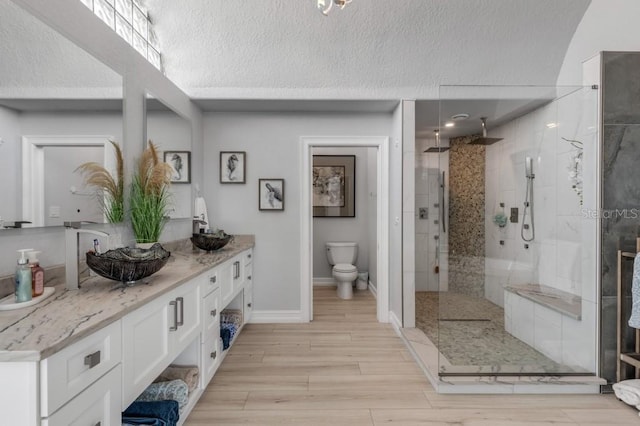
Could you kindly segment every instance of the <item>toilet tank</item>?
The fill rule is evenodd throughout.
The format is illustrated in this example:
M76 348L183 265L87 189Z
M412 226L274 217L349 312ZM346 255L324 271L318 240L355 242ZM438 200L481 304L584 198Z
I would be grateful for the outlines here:
M358 252L358 245L354 242L326 242L326 250L328 262L332 265L335 265L340 263L355 264Z

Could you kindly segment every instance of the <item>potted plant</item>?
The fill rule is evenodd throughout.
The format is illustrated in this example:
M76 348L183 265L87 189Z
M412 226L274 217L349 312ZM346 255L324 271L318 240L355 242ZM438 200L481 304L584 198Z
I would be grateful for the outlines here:
M171 173L171 166L160 160L157 149L153 142L149 141L148 145L138 162L132 180L130 198L130 209L133 232L138 245L151 245L158 241L163 228L166 222L166 215L170 201L170 194L169 190Z
M120 147L115 141L109 141L115 150L116 158L116 168L114 177L102 164L94 162L89 162L81 164L75 171L78 171L84 175L84 180L86 185L95 187L98 191L98 201L102 211L106 219L109 223L121 223L124 219L124 176L123 155Z

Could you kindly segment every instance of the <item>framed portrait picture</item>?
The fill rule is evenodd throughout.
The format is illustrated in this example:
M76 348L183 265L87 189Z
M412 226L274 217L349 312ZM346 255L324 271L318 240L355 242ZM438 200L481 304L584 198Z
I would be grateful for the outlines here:
M244 184L246 175L246 152L235 152L228 151L224 152L220 152L220 183L233 183Z
M190 169L190 151L164 151L164 162L168 163L172 168L171 183L178 184L187 184L191 182Z
M284 209L285 196L284 189L284 179L259 179L259 211L283 211Z
M355 217L355 155L340 156L328 155L314 155L312 168L313 212L313 217Z

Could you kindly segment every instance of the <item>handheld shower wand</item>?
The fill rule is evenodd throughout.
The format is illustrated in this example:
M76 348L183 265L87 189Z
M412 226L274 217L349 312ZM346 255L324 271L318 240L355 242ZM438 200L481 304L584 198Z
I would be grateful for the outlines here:
M533 180L536 176L533 172L533 161L532 157L525 157L525 175L527 180L522 222L521 231L521 238L526 242L534 241L535 235L533 200ZM529 238L525 236L525 230L529 230L529 226L531 230ZM530 225L526 223L527 219L527 211L529 211L530 221Z

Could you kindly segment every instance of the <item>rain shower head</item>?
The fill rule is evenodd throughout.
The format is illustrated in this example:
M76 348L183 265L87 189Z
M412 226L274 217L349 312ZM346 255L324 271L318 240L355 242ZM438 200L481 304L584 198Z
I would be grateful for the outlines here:
M493 138L487 137L486 121L486 117L481 117L482 131L482 136L473 140L473 141L469 142L469 145L490 145L499 141L504 138Z
M448 147L431 147L424 151L424 153L439 153L447 151L451 148Z

